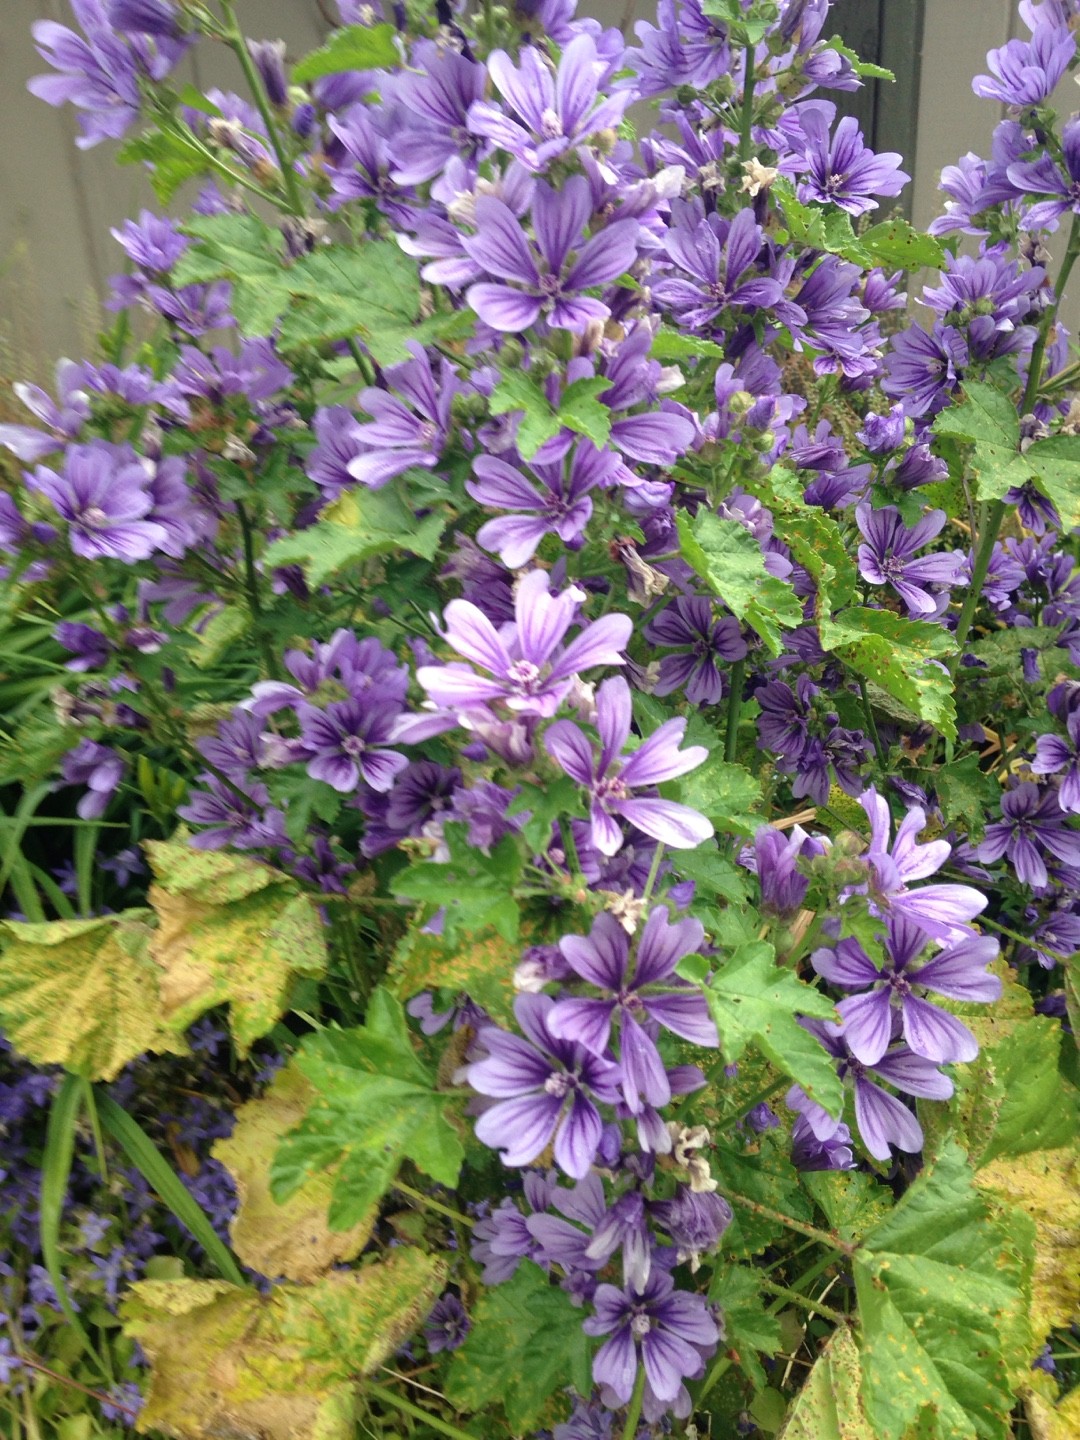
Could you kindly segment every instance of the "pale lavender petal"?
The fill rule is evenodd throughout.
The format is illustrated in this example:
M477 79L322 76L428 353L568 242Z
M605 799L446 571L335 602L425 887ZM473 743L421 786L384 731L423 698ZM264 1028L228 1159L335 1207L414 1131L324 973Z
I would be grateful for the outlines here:
M703 815L687 806L666 800L635 798L618 802L613 808L650 837L677 849L693 849L714 835L714 827Z
M557 721L549 727L544 735L544 746L548 753L564 771L568 775L578 783L587 786L592 784L594 776L594 749L580 728L571 721Z
M844 1038L852 1054L863 1064L873 1065L883 1057L892 1039L892 1014L889 989L882 988L844 999L836 1007L844 1022Z
M970 1062L977 1056L979 1047L974 1035L961 1021L928 1002L911 995L905 995L902 1005L903 1035L907 1044L917 1055L936 1063Z
M916 1119L898 1099L865 1079L860 1078L855 1081L855 1114L859 1133L870 1154L881 1162L890 1159L890 1144L908 1153L917 1153L923 1146L923 1133Z
M478 1118L475 1129L476 1136L483 1144L500 1150L503 1163L509 1166L521 1166L529 1164L539 1156L551 1141L563 1102L556 1097L540 1094L498 1102Z
M572 1178L581 1180L589 1173L599 1145L603 1127L600 1115L594 1104L579 1090L575 1090L568 1112L559 1127L555 1137L554 1156L557 1165Z

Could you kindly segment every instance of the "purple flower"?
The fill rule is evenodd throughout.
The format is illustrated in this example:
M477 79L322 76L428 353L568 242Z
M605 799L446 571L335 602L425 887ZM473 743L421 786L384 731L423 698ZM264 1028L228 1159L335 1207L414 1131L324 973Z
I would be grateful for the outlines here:
M485 67L450 47L423 39L413 46L408 71L396 78L392 93L399 106L404 128L389 137L394 164L390 177L400 185L418 185L439 175L453 159L471 159L474 152L482 148L466 134L470 107L483 99L486 76Z
M652 286L653 297L685 327L696 330L710 326L727 306L757 311L783 300L783 286L775 279L748 275L762 248L763 234L752 209L743 209L729 222L715 215L696 221L691 211L683 222L668 230L663 241L668 258L689 278L673 275L657 280ZM800 309L798 319L806 318Z
M1057 229L1059 217L1070 211L1080 215L1080 118L1074 117L1063 126L1061 138L1061 148L1066 172L1064 176L1051 156L1045 152L1034 161L1017 161L1007 167L1008 180L1019 190L1031 194L1056 197L1038 202L1027 209L1023 222L1026 229Z
M689 918L671 924L664 905L653 908L638 940L631 966L631 938L616 918L606 911L597 916L589 936L565 936L558 944L564 958L578 976L606 993L603 998L568 997L559 999L549 1021L553 1034L578 1042L598 1056L607 1054L614 1019L619 1019L619 1047L623 1094L632 1113L640 1113L643 1102L658 1108L671 1101L671 1087L652 1032L658 1024L696 1045L714 1049L720 1041L701 990L681 984L674 975L677 961L699 949L705 936L700 922Z
M676 1245L676 1263L689 1263L692 1271L697 1270L701 1256L713 1252L717 1247L721 1237L733 1219L733 1212L728 1200L713 1192L696 1192L689 1187L679 1184L672 1199L653 1203L650 1208L653 1215L664 1228Z
M938 320L929 333L916 324L893 336L883 361L886 377L880 384L884 393L901 401L907 416L917 417L935 414L947 405L951 394L955 391L969 362L969 353L963 337L955 327L942 325Z
M987 55L987 63L992 75L977 75L972 82L972 89L978 97L997 100L1006 105L1022 107L1038 106L1048 99L1067 69L1076 49L1074 38L1068 30L1052 26L1039 26L1030 40L1012 39L1000 48L990 50Z
M1022 782L1004 793L1001 800L1001 819L987 826L985 837L976 852L979 860L990 863L1007 857L1021 883L1040 889L1049 884L1047 856L1069 867L1080 867L1080 833L1070 829L1056 795L1049 789L1043 792L1033 782Z
M452 401L461 388L451 365L442 359L435 370L422 346L414 340L405 343L413 358L385 371L387 389L367 388L359 396L359 405L373 418L370 423L358 423L349 432L361 443L361 453L352 455L346 466L350 478L371 488L379 488L412 467L431 469L437 465L448 436Z
M799 201L834 204L851 215L859 215L878 206L871 196L895 196L911 178L899 168L903 157L895 152L874 153L863 142L858 120L848 115L840 120L830 141L828 118L822 110L811 104L801 108L799 119L805 146L791 167L808 176L797 188Z
M594 1298L595 1314L584 1321L583 1329L591 1336L609 1335L593 1360L593 1379L612 1393L616 1405L626 1405L631 1400L639 1364L645 1366L648 1413L669 1408L679 1399L684 1380L703 1374L703 1353L711 1353L721 1334L701 1295L676 1291L671 1276L655 1269L641 1295L606 1284L599 1287Z
M459 1349L464 1342L471 1328L471 1323L459 1298L449 1291L441 1296L432 1309L424 1323L424 1335L430 1354Z
M168 38L179 38L180 30L178 13L170 0L108 0L108 20L116 30Z
M632 709L629 685L619 676L602 682L596 694L597 726L601 741L600 756L579 726L569 721L557 721L547 729L543 742L548 752L564 772L590 792L590 832L593 846L605 856L615 855L625 839L615 816L629 822L648 836L674 848L693 849L714 834L710 821L690 807L660 798L634 797L633 788L655 785L682 775L704 762L709 754L704 747L694 746L680 752L678 748L687 728L684 717L665 721L636 751L624 757L622 753L630 734Z
M873 988L840 1002L837 1008L844 1020L844 1037L853 1056L864 1064L874 1065L885 1054L893 1038L894 1016L899 1009L903 1038L914 1053L938 1064L973 1060L978 1052L978 1044L967 1026L917 993L923 989L956 1001L986 1003L998 999L1001 993L1001 979L985 969L999 954L998 942L991 937L975 936L942 950L921 964L917 963L928 942L923 930L899 916L888 923L883 963L874 962L855 938L842 939L834 949L819 949L810 956L815 970L832 984L848 989Z
M146 463L129 447L96 440L87 444L68 447L63 470L60 474L39 466L27 481L28 486L46 496L69 526L69 540L74 553L87 559L114 558L129 564L146 559L168 542L166 527L148 518L154 506Z
M588 491L611 483L620 465L612 452L598 449L584 438L576 443L567 468L562 458L545 463L535 459L530 466L540 485L534 485L516 468L495 456L481 455L472 462L475 479L466 482L466 490L480 505L519 513L487 521L476 534L479 544L498 554L504 565L515 570L527 564L546 535L554 533L570 548L577 548L593 511Z
M631 267L637 255L638 222L631 220L616 221L587 240L584 233L594 207L586 177L573 175L559 192L541 181L536 187L532 208L535 247L508 205L493 196L481 195L475 203L477 234L461 239L465 251L487 273L512 284L485 281L470 286L465 299L483 321L497 331L516 333L530 329L544 314L553 328L580 331L592 320L606 320L610 312L607 304L579 292L610 282Z
M467 1080L480 1094L492 1097L498 1102L484 1111L475 1125L478 1140L500 1150L503 1163L512 1166L530 1165L553 1141L555 1163L567 1174L580 1181L589 1171L601 1138L602 1121L593 1097L609 1105L618 1100L618 1067L592 1054L582 1046L553 1035L548 1022L555 1002L547 995L522 994L514 1001L514 1014L527 1039L489 1026L481 1031L478 1041L487 1055L467 1066Z
M94 628L84 623L62 621L57 624L54 631L55 639L76 657L67 663L67 668L74 671L103 670L113 649L106 636Z
M908 919L938 942L959 943L970 937L969 922L985 908L988 898L969 886L942 883L911 889L908 882L928 877L948 861L952 848L946 840L936 840L920 846L915 838L926 826L926 814L919 806L909 809L899 827L891 851L889 847L890 813L886 800L871 786L858 800L871 822L871 842L865 858L870 869L869 894L872 913Z
M713 604L706 598L698 596L680 596L653 618L645 628L645 636L651 643L667 648L677 648L677 653L664 656L660 662L659 679L653 687L654 694L666 695L685 686L686 697L692 704L707 705L717 704L723 696L725 685L717 659L733 662L746 658L747 650L738 622L728 614L714 620Z
M75 808L82 819L96 819L103 815L127 768L126 759L107 747L87 738L62 757L61 772L65 784L81 784L89 787Z
M816 1134L805 1115L799 1113L793 1125L791 1135L792 1148L791 1153L792 1162L799 1171L846 1170L855 1168L850 1131L846 1124L838 1123L832 1133L825 1138L821 1138Z
M511 1199L506 1198L487 1216L478 1221L473 1230L471 1250L472 1258L483 1267L482 1276L484 1283L490 1285L502 1283L511 1278L522 1258L538 1259L541 1247L531 1234L528 1221ZM526 1171L521 1182L525 1200L534 1214L546 1210L557 1189L557 1176L554 1170L544 1172Z
M385 747L391 742L400 707L393 701L376 696L355 698L328 704L324 710L305 703L297 707L304 752L308 758L307 771L312 778L324 781L343 794L355 790L362 781L378 792L389 791L397 775L409 764L406 756Z
M1057 774L1065 770L1056 794L1061 811L1080 815L1080 709L1069 712L1066 719L1069 741L1055 734L1040 735L1036 742L1035 755L1030 768L1035 775Z
M635 93L627 87L606 98L598 97L598 78L606 68L590 34L579 34L564 48L554 78L536 46L522 47L518 69L505 51L495 51L488 58L488 70L504 100L506 110L493 103L477 99L468 112L469 131L493 142L534 172L544 172L557 157L601 130L616 129Z
M601 665L624 665L623 653L633 631L629 616L608 615L584 627L565 648L562 643L584 595L572 586L557 597L549 594L549 577L545 571L532 571L520 582L515 599L516 624L497 630L476 606L465 600L450 601L445 610L446 639L456 652L489 673L486 677L463 665L420 666L416 679L438 706L466 714L500 700L520 715L552 716L569 693L577 673Z
M757 874L761 892L761 907L763 912L784 919L792 919L801 907L809 886L809 879L798 871L798 860L822 852L821 844L796 825L788 835L769 825L759 828L755 835L753 852L743 852L740 861Z
M842 1025L800 1017L799 1023L818 1039L827 1052L837 1060L840 1077L853 1081L855 1117L859 1133L869 1153L881 1162L890 1159L890 1145L907 1153L917 1153L923 1146L923 1131L914 1114L896 1097L876 1082L880 1078L904 1093L937 1101L951 1097L954 1083L931 1062L914 1054L906 1044L893 1048L872 1065L864 1065L850 1053ZM818 1142L837 1142L839 1121L810 1099L798 1085L787 1091L786 1104L802 1114Z
M210 827L193 836L190 842L193 848L210 850L230 847L243 850L270 848L286 841L284 813L269 805L269 792L265 786L246 779L229 784L208 773L198 777L207 789L192 792L188 803L177 808L177 815L193 824Z
M268 98L273 105L281 107L287 104L288 97L285 64L287 49L284 40L254 40L248 39L246 43L253 62L262 80Z
M905 602L911 616L933 616L939 611L938 597L925 587L955 586L964 578L967 556L958 551L915 557L916 552L936 537L945 525L947 517L943 510L933 510L909 529L903 522L897 509L891 505L875 510L867 502L856 507L856 522L865 542L858 547L859 572L864 579L875 585L891 585Z
M305 464L305 472L312 481L319 486L328 500L333 500L355 483L348 466L356 457L360 447L359 432L362 426L351 410L341 405L317 408L311 424L318 442L308 455Z
M37 386L18 382L12 387L18 399L47 427L47 431L18 424L0 424L0 444L11 451L22 461L32 463L59 449L77 437L90 415L90 406L84 387L84 368L69 360L61 360L56 367L57 402Z

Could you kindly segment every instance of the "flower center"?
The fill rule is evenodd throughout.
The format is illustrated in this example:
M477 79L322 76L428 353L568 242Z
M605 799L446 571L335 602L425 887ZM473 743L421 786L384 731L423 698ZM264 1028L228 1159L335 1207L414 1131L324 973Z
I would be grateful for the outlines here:
M573 1076L565 1072L557 1071L550 1074L544 1083L544 1091L551 1096L562 1099L575 1087L576 1082Z
M895 582L904 578L904 562L894 555L888 554L881 563L881 567L888 580Z
M82 522L87 528L99 530L107 528L110 523L110 518L100 506L92 505L84 510L81 517Z
M636 1311L631 1321L631 1331L637 1338L643 1338L649 1334L653 1327L653 1322L647 1313Z
M540 117L540 127L542 135L548 139L560 138L564 133L562 123L559 116L553 108L545 108Z
M540 282L540 288L541 292L545 297L554 298L559 295L561 287L561 281L560 276L548 273L542 276Z
M846 176L842 174L835 173L828 176L824 186L825 192L831 195L838 193L844 188Z
M600 781L596 788L596 797L601 803L605 801L621 801L629 797L629 789L625 783L617 777L611 777Z
M509 671L509 677L518 688L528 693L533 689L541 674L540 668L530 661L523 659L519 659L511 664Z
M366 751L366 743L361 737L354 735L348 735L342 738L341 747L344 754L350 758L357 759Z

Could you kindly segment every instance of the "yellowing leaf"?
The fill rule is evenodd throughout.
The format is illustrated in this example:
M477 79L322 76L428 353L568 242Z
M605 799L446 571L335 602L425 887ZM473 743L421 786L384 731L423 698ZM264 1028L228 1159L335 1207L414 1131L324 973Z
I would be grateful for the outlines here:
M92 1080L112 1080L129 1061L150 1050L186 1053L186 1046L163 1022L163 1001L159 986L161 975L150 956L149 911L139 910L100 918L31 924L7 922L0 929L0 1024L15 1048L37 1065L59 1064Z
M279 1285L267 1296L218 1281L143 1281L132 1286L123 1308L124 1329L146 1351L152 1367L150 1388L139 1428L159 1431L178 1440L220 1440L224 1437L257 1436L261 1440L354 1440L354 1379L373 1373L423 1319L446 1279L444 1262L416 1250L399 1249L386 1260L357 1272L335 1272L309 1286Z
M231 1136L214 1144L213 1155L230 1171L236 1183L240 1205L229 1230L233 1248L244 1263L265 1276L303 1282L314 1280L336 1263L356 1257L370 1238L378 1208L375 1204L358 1224L345 1231L330 1231L327 1218L338 1167L325 1168L308 1179L283 1203L274 1202L269 1189L270 1164L283 1134L301 1122L316 1094L313 1085L297 1070L290 1065L278 1073L265 1095L240 1107Z
M322 923L314 904L291 878L253 860L212 852L198 852L184 845L152 842L145 846L156 878L148 896L160 922L151 944L151 953L164 972L161 985L166 1017L175 1028L185 1028L208 1009L226 1002L230 1007L230 1029L242 1055L274 1025L286 1008L296 974L320 974L326 965L326 949Z
M835 1331L820 1352L778 1435L778 1440L876 1440L876 1435L867 1418L860 1395L861 1367L858 1349L850 1330L842 1328Z
M1030 1388L1024 1396L1024 1407L1032 1440L1075 1440L1080 1433L1080 1388L1074 1389L1060 1403L1055 1403L1057 1386L1051 1377L1040 1371L1031 1371Z
M1066 1326L1074 1320L1080 1300L1080 1158L1071 1147L999 1158L979 1171L975 1180L979 1188L993 1193L1008 1204L1024 1211L1035 1223L1036 1243L1031 1316L1036 1345L1041 1344L1051 1327Z
M427 988L465 992L495 1018L509 1019L513 997L512 976L522 952L522 943L510 944L492 929L461 933L452 940L413 927L396 947L389 977L394 992L405 1001Z

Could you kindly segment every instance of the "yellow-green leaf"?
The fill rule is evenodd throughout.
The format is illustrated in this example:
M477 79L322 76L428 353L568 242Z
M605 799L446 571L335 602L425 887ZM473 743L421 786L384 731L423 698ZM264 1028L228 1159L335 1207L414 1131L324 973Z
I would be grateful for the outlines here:
M112 1080L127 1063L149 1050L186 1053L186 1045L165 1022L160 971L150 956L151 930L148 911L136 910L112 916L34 924L5 922L0 930L0 1025L16 1049L37 1065L59 1064L92 1080Z
M858 1349L850 1330L841 1327L835 1331L820 1352L779 1433L777 1440L877 1440L876 1431L870 1426L860 1395L861 1369Z
M322 922L314 904L290 877L252 860L215 852L198 852L184 845L152 842L145 846L156 878L148 896L160 923L151 943L151 954L163 971L161 984L166 1016L173 1027L184 1028L214 1005L229 1004L232 1035L241 1054L273 1026L286 1008L295 976L320 974L326 965L326 948Z
M262 1440L354 1440L354 1380L373 1373L422 1321L447 1277L444 1261L415 1249L398 1249L388 1259L355 1272L335 1272L310 1285L281 1284L266 1296L219 1281L143 1281L132 1286L122 1310L126 1334L139 1342L152 1364L150 1387L139 1427L183 1440L220 1440L227 1436L258 1436Z
M357 1224L345 1231L330 1231L327 1218L338 1169L333 1165L311 1176L282 1204L271 1197L269 1182L270 1165L282 1135L300 1123L316 1095L313 1085L291 1064L277 1074L265 1095L240 1107L231 1136L214 1144L213 1156L226 1166L236 1182L240 1205L229 1230L233 1248L244 1263L263 1275L303 1282L312 1281L338 1263L355 1257L369 1240L379 1208L376 1203Z

